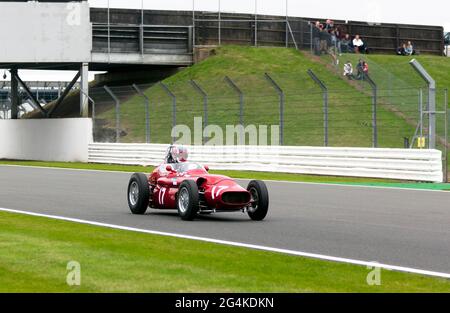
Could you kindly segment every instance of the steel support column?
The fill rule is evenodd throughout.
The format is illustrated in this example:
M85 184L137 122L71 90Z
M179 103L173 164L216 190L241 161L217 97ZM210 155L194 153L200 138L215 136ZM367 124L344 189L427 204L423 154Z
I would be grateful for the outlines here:
M431 150L436 148L436 82L420 63L414 58L410 63L410 64L416 71L426 82L428 85L428 102L427 111L429 119L429 124L428 135L429 139L428 142L428 146Z
M77 81L80 77L81 73L79 71L72 80L68 86L67 85L61 96L60 92L61 88L59 86L58 95L58 99L56 103L50 111L48 112L47 117L51 118L53 114L61 104L70 92L75 85ZM84 93L82 92L84 91L80 92L80 96ZM89 97L87 94L86 97Z
M12 68L10 71L11 75L11 119L18 119L18 108L20 104L19 93L19 87L17 79L18 70L16 68Z
M26 83L22 81L17 72L15 73L11 72L11 76L14 76L15 79L18 84L21 85L25 92L31 100L31 102L30 104L37 109L40 110L41 114L45 117L47 117L47 111L42 107L37 98L38 97L35 97L29 88L26 84Z
M81 117L88 117L89 115L89 64L87 63L82 63L80 71L81 77L81 85L80 87L83 92L80 93L80 113Z

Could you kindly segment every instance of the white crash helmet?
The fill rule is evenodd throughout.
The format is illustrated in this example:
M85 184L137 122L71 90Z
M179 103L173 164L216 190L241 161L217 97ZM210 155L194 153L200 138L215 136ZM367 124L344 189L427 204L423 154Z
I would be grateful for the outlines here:
M173 161L178 163L179 162L187 162L189 154L187 148L186 148L182 146L173 146L170 151L170 155Z

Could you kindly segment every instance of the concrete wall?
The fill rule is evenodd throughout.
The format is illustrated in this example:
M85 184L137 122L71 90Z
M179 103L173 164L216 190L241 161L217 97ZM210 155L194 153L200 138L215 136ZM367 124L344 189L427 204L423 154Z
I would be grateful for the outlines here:
M0 49L0 62L5 63L9 62L13 63L24 62L38 63L53 62L86 62L90 61L92 46L92 27L90 21L90 10L87 2L77 3L49 3L31 2L27 3L9 2L0 2L0 27L3 31L0 35L1 42Z
M77 118L75 119L46 119L24 120L0 120L0 159L30 160L47 161L78 162L88 162L88 146L92 141L92 120L85 118Z

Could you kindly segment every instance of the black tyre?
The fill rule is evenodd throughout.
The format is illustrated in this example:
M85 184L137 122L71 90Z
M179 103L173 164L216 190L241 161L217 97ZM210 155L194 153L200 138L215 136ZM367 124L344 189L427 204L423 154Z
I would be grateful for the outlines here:
M191 221L196 217L199 210L199 193L197 184L191 180L185 180L180 186L177 195L177 201L176 203L178 212L182 220Z
M140 215L145 214L149 204L149 198L150 194L147 176L141 173L136 173L131 176L129 183L127 195L128 203L130 209L133 214Z
M253 203L248 210L248 214L251 219L255 221L262 221L267 216L269 205L269 197L268 190L265 183L261 181L251 181L246 189L251 193Z

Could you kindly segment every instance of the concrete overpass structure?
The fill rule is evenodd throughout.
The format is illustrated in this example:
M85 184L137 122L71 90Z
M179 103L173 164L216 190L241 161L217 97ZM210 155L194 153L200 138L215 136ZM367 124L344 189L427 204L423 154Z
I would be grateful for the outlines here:
M20 102L20 93L21 89L30 99L32 103L41 113L42 117L51 117L54 111L80 79L80 115L88 117L89 96L88 70L105 71L136 68L149 70L192 65L192 25L146 25L143 20L137 24L111 22L109 11L105 23L101 19L91 22L91 10L87 1L0 1L0 27L9 31L2 33L2 45L0 49L0 68L8 69L11 74L10 92L11 106L11 119L17 119ZM48 112L31 89L18 75L19 69L54 70L74 70L79 71L60 96L55 107Z

